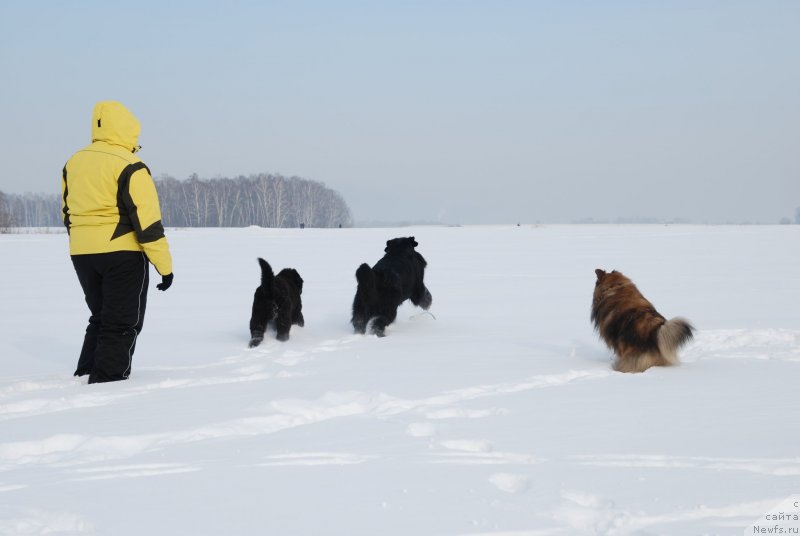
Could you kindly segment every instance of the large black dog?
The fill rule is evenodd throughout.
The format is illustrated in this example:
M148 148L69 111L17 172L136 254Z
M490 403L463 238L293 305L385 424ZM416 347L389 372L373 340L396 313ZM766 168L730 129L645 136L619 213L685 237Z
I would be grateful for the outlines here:
M282 270L275 276L271 267L264 259L258 258L262 273L261 284L255 291L250 322L251 339L249 343L250 348L257 346L262 342L268 323L272 322L277 331L277 339L281 341L289 340L289 332L292 324L304 326L301 297L303 280L294 268L286 268Z
M398 306L408 299L414 304L426 310L431 306L432 296L424 284L424 271L427 264L423 256L414 249L418 244L413 237L391 239L387 241L384 256L372 268L366 263L360 265L356 272L358 285L352 308L352 323L356 332L362 334L366 333L368 323L374 318L371 328L372 333L380 337L385 336L385 328L395 320Z

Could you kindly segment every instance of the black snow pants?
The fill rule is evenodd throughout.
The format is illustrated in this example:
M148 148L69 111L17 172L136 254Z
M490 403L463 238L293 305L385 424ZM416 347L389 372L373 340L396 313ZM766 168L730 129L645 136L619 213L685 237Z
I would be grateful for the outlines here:
M99 254L73 255L71 258L91 313L76 371L75 376L89 375L89 383L109 382L127 379L131 371L131 363L137 337L142 330L149 282L149 264L144 252L120 251Z

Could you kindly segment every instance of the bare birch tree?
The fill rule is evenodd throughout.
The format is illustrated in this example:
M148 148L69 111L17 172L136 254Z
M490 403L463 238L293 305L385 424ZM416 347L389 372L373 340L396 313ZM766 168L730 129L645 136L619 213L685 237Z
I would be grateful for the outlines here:
M8 200L5 194L0 190L0 233L6 233L14 224L14 220Z

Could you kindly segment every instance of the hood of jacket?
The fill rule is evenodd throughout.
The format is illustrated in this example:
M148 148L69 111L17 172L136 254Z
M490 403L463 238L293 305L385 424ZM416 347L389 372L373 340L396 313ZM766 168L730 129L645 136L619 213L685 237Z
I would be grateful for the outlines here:
M92 142L100 141L123 147L134 154L138 149L138 140L141 129L140 123L132 113L121 103L114 101L101 101L95 105L92 117Z

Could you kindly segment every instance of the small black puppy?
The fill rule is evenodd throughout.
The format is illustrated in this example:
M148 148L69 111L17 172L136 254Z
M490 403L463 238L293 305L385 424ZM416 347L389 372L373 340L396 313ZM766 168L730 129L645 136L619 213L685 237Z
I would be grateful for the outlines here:
M258 261L261 267L261 284L255 291L250 322L251 339L248 346L252 348L259 345L262 341L269 322L273 322L277 331L277 339L281 341L289 340L289 332L292 324L304 326L301 298L303 280L294 268L286 268L282 270L275 276L270 265L263 259L259 257Z
M414 248L418 245L414 237L406 237L387 240L384 257L371 268L365 263L360 265L356 272L357 289L352 308L352 323L356 333L366 334L367 324L374 318L371 329L372 333L380 337L385 336L385 328L395 320L398 306L408 299L414 304L426 310L432 305L432 296L424 284L424 272L427 262Z

